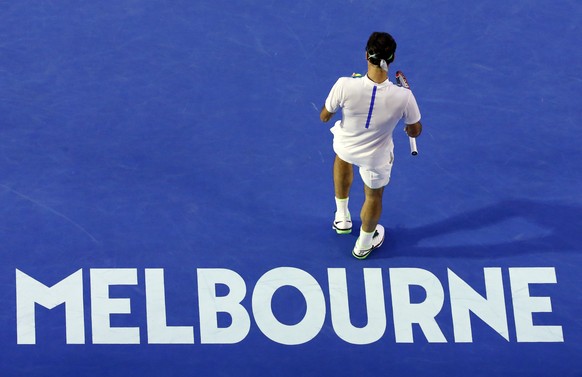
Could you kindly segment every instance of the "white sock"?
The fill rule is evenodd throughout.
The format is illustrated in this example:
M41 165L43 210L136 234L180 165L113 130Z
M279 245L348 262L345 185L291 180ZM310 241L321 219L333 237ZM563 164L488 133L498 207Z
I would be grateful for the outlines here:
M348 207L349 197L344 199L339 199L336 197L335 199L337 211L337 214L345 216L349 213Z
M360 230L360 234L358 240L358 246L362 249L366 250L372 247L372 241L375 230L371 232L370 233L366 232L361 228Z

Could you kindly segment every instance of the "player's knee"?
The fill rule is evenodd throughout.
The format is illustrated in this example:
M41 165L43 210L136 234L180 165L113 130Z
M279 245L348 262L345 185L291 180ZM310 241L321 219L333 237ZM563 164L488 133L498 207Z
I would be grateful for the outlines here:
M365 186L365 194L366 200L377 200L381 201L383 196L384 186L379 188L371 188L366 185Z

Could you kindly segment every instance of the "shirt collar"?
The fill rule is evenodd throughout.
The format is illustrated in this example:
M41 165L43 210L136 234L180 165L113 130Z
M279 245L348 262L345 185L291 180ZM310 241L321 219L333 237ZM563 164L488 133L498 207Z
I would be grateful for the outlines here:
M392 85L388 77L384 82L380 83L377 83L371 80L366 74L364 77L367 83L372 86L376 86L381 88L384 87L391 85Z

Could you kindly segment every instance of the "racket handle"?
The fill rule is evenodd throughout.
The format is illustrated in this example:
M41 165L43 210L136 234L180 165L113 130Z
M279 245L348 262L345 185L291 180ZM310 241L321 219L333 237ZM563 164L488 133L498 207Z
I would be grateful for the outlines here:
M410 146L411 154L411 155L415 156L418 155L418 151L416 143L416 138L409 137Z

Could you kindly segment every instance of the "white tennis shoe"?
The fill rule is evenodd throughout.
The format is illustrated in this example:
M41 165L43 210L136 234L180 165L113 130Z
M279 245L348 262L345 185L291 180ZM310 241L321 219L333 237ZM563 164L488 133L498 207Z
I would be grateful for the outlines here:
M352 223L350 214L348 211L347 215L340 215L336 211L334 221L332 227L337 233L338 234L347 234L351 233L352 229Z
M385 237L385 230L382 225L378 224L376 228L372 239L372 243L371 247L364 249L359 246L359 237L356 243L352 252L353 256L359 259L364 259L375 249L379 248L383 244Z

